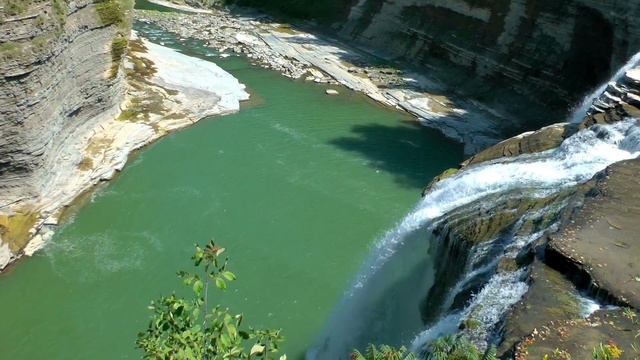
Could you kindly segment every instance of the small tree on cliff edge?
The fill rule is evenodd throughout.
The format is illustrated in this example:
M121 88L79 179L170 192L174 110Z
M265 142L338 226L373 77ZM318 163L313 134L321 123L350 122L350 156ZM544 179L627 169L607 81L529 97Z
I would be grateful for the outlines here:
M200 274L181 272L177 273L185 285L190 287L193 293L192 298L186 299L173 294L153 302L148 308L153 312L147 330L139 333L136 343L137 347L144 351L144 359L163 360L216 360L220 359L247 360L270 360L276 358L279 344L283 339L279 330L259 330L252 328L243 328L243 315L229 313L229 310L218 305L209 308L208 290L211 283L222 292L227 288L227 283L236 279L235 275L226 269L228 260L220 257L225 248L218 247L211 241L203 248L196 246L196 251L192 258ZM282 355L279 360L286 360L286 355Z

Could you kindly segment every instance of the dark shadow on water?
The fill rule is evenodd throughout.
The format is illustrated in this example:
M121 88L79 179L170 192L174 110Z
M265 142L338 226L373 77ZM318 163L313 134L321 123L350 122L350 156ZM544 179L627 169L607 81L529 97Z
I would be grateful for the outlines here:
M397 125L383 125L379 124L359 125L352 127L352 136L333 139L329 143L346 151L355 152L366 157L369 161L370 167L393 174L397 183L402 186L412 188L422 188L434 177L438 175L444 170L463 160L463 145L445 138L439 132L425 127L416 122L404 121Z

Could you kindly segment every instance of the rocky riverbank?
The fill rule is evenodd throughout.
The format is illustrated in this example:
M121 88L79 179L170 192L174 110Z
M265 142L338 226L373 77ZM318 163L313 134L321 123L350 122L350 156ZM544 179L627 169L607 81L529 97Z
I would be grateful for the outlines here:
M23 254L30 255L43 246L52 235L64 208L70 205L78 195L90 189L100 182L111 179L124 167L130 153L169 133L190 125L207 116L228 114L239 110L239 102L248 99L249 95L236 79L213 63L187 56L165 47L147 41L134 35L129 45L129 52L125 61L127 87L124 101L119 112L105 116L93 126L84 128L72 135L64 145L64 154L50 171L54 175L42 193L28 201L20 201L4 208L0 220L2 243L0 247L0 269ZM15 248L10 244L27 243L25 247Z
M511 124L503 115L482 106L482 104L446 95L442 85L426 76L399 69L397 65L387 63L337 40L319 36L302 28L280 23L264 16L247 13L231 13L225 10L212 10L211 14L185 14L138 10L135 17L140 21L152 23L183 38L192 38L201 40L224 56L231 54L244 54L256 64L277 71L290 78L329 84L340 84L354 91L362 92L379 103L406 111L414 115L425 125L436 128L448 136L464 143L466 153L472 154L501 140Z

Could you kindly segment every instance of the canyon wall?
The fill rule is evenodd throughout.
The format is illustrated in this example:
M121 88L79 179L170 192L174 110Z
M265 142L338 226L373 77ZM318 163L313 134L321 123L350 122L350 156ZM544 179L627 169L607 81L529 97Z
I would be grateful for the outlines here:
M0 237L0 267L24 246L33 217L29 208L41 193L48 191L53 177L65 175L55 170L56 166L70 157L69 142L102 120L117 116L124 92L124 80L121 61L125 49L130 27L129 14L133 4L133 0L1 0L0 5ZM24 208L16 208L16 204L25 204Z
M225 0L229 3L261 7L291 16L318 20L331 36L337 34L366 50L390 59L408 62L425 75L433 75L451 89L479 100L496 110L504 110L515 118L524 117L530 129L555 122L588 91L604 81L629 58L640 50L640 23L634 20L640 16L640 3L621 0L604 1L586 0L377 0L274 0L265 4L255 0Z
M640 3L620 0L607 1L581 0L558 1L550 0L362 0L352 9L348 18L340 23L340 34L368 48L377 49L388 56L408 60L419 67L430 69L454 64L465 71L454 85L470 92L490 101L515 92L525 98L555 109L564 109L581 98L586 92L606 79L640 49L640 24L636 20L640 14Z

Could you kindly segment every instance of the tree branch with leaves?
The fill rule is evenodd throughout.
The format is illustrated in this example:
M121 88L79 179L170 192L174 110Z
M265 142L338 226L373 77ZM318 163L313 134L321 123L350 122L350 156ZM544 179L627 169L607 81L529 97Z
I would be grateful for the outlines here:
M235 274L228 270L228 259L220 256L226 250L211 241L203 249L198 245L192 259L199 273L178 272L178 276L183 280L184 285L190 287L193 296L189 298L178 297L175 293L152 302L149 308L152 313L147 329L139 333L136 344L144 353L143 359L164 360L237 360L271 360L277 358L278 346L283 340L280 330L245 328L242 314L231 314L229 309L218 305L209 308L209 289L211 283L219 291L226 291L228 283L236 280ZM286 355L282 355L278 359L286 360Z

